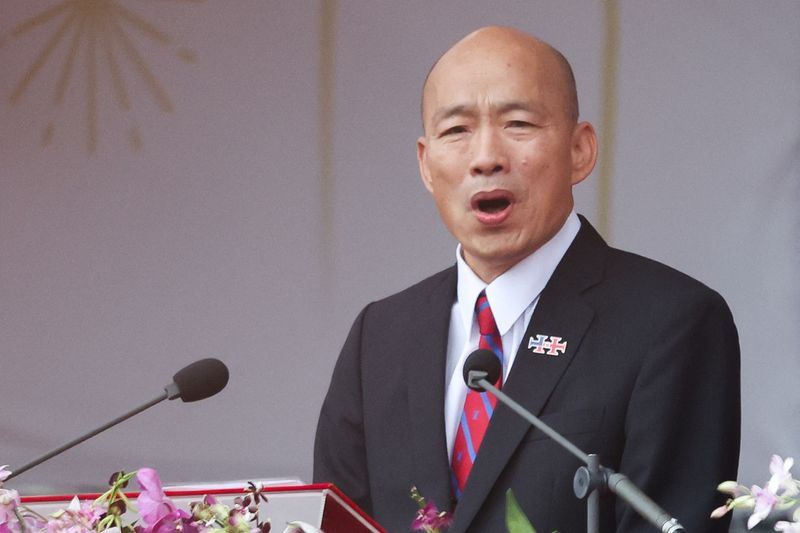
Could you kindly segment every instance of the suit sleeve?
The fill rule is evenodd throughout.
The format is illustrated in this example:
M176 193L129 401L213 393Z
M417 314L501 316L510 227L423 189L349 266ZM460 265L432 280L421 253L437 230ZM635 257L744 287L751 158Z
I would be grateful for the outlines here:
M665 326L655 333L632 392L625 421L625 445L619 469L663 508L679 519L687 531L728 532L728 520L711 520L708 514L725 500L715 489L723 480L736 479L740 437L740 356L737 332L730 312L723 299L716 293L705 289L700 296L695 294L690 305L665 307L660 310L666 317ZM619 532L654 531L626 504L618 500L616 510Z
M339 488L367 513L372 515L372 503L370 494L365 445L361 372L361 335L366 308L358 317L351 329L335 366L330 386L322 406L317 428L314 449L314 470L313 477L315 482L331 482Z

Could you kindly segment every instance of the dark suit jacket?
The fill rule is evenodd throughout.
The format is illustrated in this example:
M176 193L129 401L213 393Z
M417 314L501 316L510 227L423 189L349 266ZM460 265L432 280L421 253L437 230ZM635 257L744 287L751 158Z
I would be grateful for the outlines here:
M737 333L729 309L720 295L700 283L662 264L608 247L583 217L582 227L543 292L503 390L586 452L599 454L602 464L625 474L661 506L679 518L689 532L727 531L727 522L708 519L708 514L725 500L714 490L719 482L736 478L740 437L739 350ZM367 306L357 318L340 355L319 420L315 448L314 480L335 483L392 533L407 532L416 509L408 495L411 485L445 509L451 504L450 478L444 426L445 361L450 312L456 289L456 268L449 268L400 293ZM453 532L504 532L505 491L510 487L538 531L582 532L586 529L585 501L575 499L571 482L580 462L499 403L454 516ZM601 531L656 531L627 506L608 494L601 499ZM534 354L527 347L527 339L538 334L560 337L568 342L566 353L556 356Z

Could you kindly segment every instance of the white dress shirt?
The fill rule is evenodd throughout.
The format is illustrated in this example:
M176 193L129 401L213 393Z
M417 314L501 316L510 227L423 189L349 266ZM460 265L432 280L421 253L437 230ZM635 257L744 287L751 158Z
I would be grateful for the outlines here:
M468 355L478 348L479 334L474 308L478 296L484 288L502 340L503 352L503 383L506 380L515 360L517 350L521 342L543 289L580 229L580 222L574 210L555 236L537 250L487 285L472 270L463 259L460 243L457 248L457 264L458 274L457 297L451 311L449 330L446 373L445 418L448 456L452 458L452 450L467 391L462 375L463 366Z

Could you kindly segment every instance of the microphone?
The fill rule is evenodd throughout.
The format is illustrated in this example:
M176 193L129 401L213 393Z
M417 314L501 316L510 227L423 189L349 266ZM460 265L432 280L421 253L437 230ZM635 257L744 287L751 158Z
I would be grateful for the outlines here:
M212 358L206 358L190 364L178 371L173 377L173 382L164 387L168 399L172 400L179 397L185 402L194 402L210 397L218 393L227 385L229 378L229 370L222 361Z
M501 362L495 353L488 349L479 349L472 352L468 357L464 365L463 372L463 377L469 389L479 392L484 392L483 387L478 383L476 378L480 377L491 383L496 383L501 374L502 368Z
M478 392L490 392L500 401L575 456L588 467L580 467L574 476L573 487L576 495L580 500L588 494L587 533L599 531L599 493L609 490L618 496L663 533L676 533L685 531L679 522L662 509L625 476L601 465L596 454L587 454L507 395L493 385L499 377L502 370L500 360L490 349L478 349L469 355L464 365L463 376L467 387Z
M226 386L229 379L229 371L225 364L218 359L208 358L194 362L178 371L173 377L173 381L164 387L164 392L152 400L75 439L48 453L14 470L6 479L6 481L52 458L102 432L167 399L181 398L185 402L192 402L204 399L217 394Z

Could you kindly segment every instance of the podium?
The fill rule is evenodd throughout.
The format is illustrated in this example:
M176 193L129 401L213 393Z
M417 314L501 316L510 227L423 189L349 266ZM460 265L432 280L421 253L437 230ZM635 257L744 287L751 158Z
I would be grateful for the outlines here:
M312 525L327 533L387 533L384 529L335 486L331 484L309 484L265 487L264 493L269 501L261 504L260 513L263 518L270 518L274 532L281 533L289 521L302 521ZM164 490L165 494L180 508L188 511L190 502L199 501L205 495L212 495L225 505L232 505L233 499L246 493L246 486L232 488L227 486L223 488L206 487L201 490ZM67 506L74 495L61 495L59 496L30 496L22 498L22 503L39 513L47 515ZM90 501L95 499L101 494L78 494L79 500ZM134 491L124 492L130 499L135 499L139 493Z

